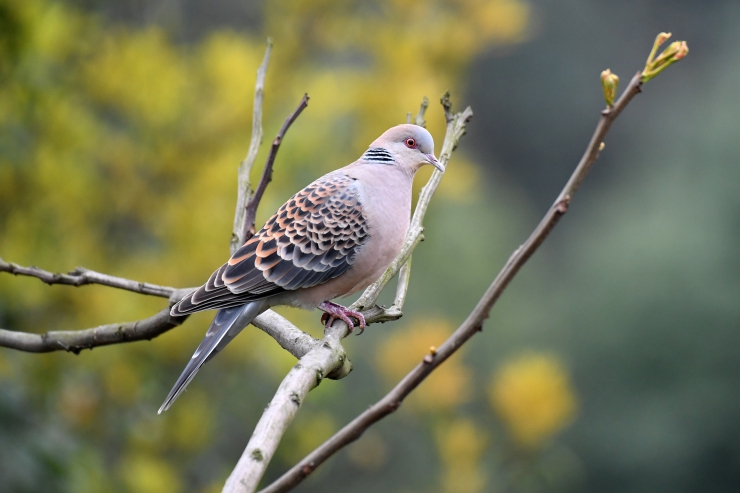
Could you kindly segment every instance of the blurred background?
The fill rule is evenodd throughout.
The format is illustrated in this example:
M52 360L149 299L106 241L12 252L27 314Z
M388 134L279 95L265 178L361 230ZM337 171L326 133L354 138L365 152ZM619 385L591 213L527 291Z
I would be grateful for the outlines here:
M427 124L441 146L444 124L437 97L448 88L458 109L470 103L475 114L426 217L426 240L415 252L409 296L402 321L372 327L345 342L355 370L346 380L325 382L311 393L268 469L265 485L390 389L430 346L440 344L467 315L512 251L524 240L557 195L582 153L604 104L598 74L608 67L626 82L643 66L657 32L670 31L690 44L690 56L648 83L614 125L604 151L564 219L500 299L482 333L422 385L400 409L322 467L295 491L412 492L727 492L740 490L740 286L739 99L740 61L736 47L740 8L736 1L476 0L390 1L0 0L0 256L5 260L62 272L81 266L133 279L181 287L198 285L226 258L234 209L236 168L248 149L254 80L268 34L276 43L266 81L264 140L268 142L305 91L311 104L288 133L258 217L260 223L302 185L357 158L375 137L416 110L424 95L432 100ZM35 355L0 349L0 492L217 492L240 455L262 410L294 360L259 330L247 330L202 371L170 411L160 417L155 412L200 340L212 315L206 312L154 340L81 352ZM147 317L164 306L163 300L97 287L49 287L34 279L1 275L0 327L33 332L80 328ZM316 337L322 333L318 312L280 311ZM258 178L267 149L264 145L253 174ZM417 178L417 191L430 172Z

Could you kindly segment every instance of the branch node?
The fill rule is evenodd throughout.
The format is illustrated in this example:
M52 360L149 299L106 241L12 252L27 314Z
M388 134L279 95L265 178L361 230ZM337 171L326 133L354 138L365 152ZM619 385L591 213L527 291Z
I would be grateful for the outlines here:
M452 111L452 104L449 91L445 91L441 97L440 102L443 107L446 121L447 125L452 122L454 118Z
M558 201L555 207L555 210L561 215L566 213L567 212L570 200L570 195L566 195L562 200Z
M313 461L303 465L303 466L301 470L304 476L304 477L309 475L313 472L315 465Z

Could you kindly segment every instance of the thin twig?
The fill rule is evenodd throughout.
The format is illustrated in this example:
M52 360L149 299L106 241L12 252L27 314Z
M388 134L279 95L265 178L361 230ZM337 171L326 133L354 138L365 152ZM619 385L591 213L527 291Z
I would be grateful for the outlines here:
M397 285L396 293L394 298L393 307L397 307L401 308L405 303L407 293L410 280L410 272L412 261L411 255L399 271Z
M299 361L283 381L259 421L252 436L237 465L229 477L223 491L230 493L250 493L255 491L282 437L308 393L326 376L336 379L346 376L352 368L340 343L341 339L348 334L348 326L339 320L326 329L324 339L303 357ZM401 317L405 294L396 297L398 303L387 309L374 305L381 288L408 262L414 248L422 239L421 226L409 232L403 250L383 275L384 282L368 289L361 298L367 300L367 308L362 311L367 324L395 320ZM448 127L442 154L445 166L457 142L449 139L459 139L464 133L464 127L472 113L469 108L454 117L454 121ZM441 177L433 176L425 188L430 191L426 198L417 202L416 218L422 219L424 214L418 214L418 209L428 207L429 200ZM399 281L407 286L408 275ZM355 302L353 309L362 309ZM406 287L399 287L405 292ZM450 151L445 153L445 147Z
M398 278L396 294L391 309L398 312L399 318L402 315L401 310L404 305L410 279L410 271L412 260L412 256L410 255L398 272ZM429 105L429 99L425 96L424 96L418 112L414 122L417 125L426 128L425 114ZM411 121L411 115L409 112L408 119L409 124Z
M25 267L12 263L5 262L0 257L0 272L6 272L16 275L35 277L50 285L56 284L80 287L84 285L97 284L142 294L169 298L179 289L171 287L145 283L105 274L79 267L67 274L53 273L33 266Z
M321 464L344 446L356 440L373 424L398 409L405 397L411 392L436 368L453 354L476 333L480 331L494 304L511 280L544 240L558 221L567 211L569 203L591 166L598 156L599 148L612 122L636 94L642 90L639 72L633 79L614 107L604 111L584 155L559 196L530 236L511 256L470 315L448 339L433 354L429 354L386 395L294 466L276 481L259 493L278 493L290 490L308 476Z
M242 232L242 237L246 240L250 238L254 233L256 212L265 190L272 178L273 165L278 151L286 132L292 124L307 106L309 98L305 93L295 111L288 116L273 142L261 179L255 192L245 207L245 213Z
M425 113L428 108L429 104L428 97L424 96L421 103L419 111L414 121L415 124L422 127L426 127ZM410 122L410 113L409 115L409 124Z
M238 168L238 176L237 183L238 191L236 209L230 244L230 251L232 256L246 240L243 226L245 219L246 212L245 208L252 194L250 186L250 174L255 162L262 139L263 134L262 123L262 112L264 96L264 86L266 73L269 62L272 46L272 40L268 37L263 61L257 72L253 107L252 134L247 155Z

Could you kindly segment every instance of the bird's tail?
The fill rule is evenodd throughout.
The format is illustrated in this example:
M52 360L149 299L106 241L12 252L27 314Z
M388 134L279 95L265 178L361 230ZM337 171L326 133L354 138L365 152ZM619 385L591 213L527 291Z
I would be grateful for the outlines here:
M209 360L225 347L242 329L251 323L253 319L267 308L267 304L263 299L235 307L222 309L218 311L205 336L157 413L160 414L168 409L193 378L203 364Z

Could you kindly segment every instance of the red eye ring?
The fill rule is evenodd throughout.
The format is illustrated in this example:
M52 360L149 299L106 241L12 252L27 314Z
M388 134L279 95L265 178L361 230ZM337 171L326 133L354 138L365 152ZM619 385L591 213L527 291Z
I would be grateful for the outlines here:
M406 138L405 144L407 147L412 148L412 149L417 148L417 142L412 138L408 138L407 140Z

